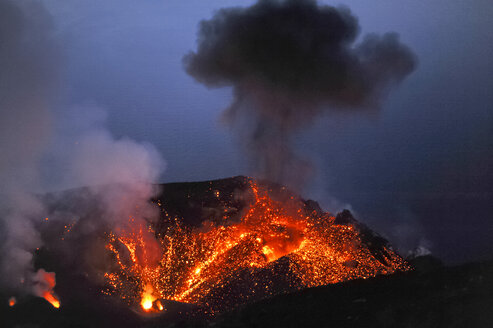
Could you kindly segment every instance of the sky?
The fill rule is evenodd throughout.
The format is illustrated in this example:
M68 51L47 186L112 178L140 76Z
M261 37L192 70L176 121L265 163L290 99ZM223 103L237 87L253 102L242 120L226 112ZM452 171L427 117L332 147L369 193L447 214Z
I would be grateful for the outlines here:
M329 113L317 118L316 122L296 135L295 145L301 154L315 163L316 177L303 192L303 196L315 199L328 211L349 207L358 219L383 235L403 250L423 245L448 262L492 258L493 212L493 42L493 6L489 0L457 0L377 1L355 0L338 2L320 1L325 4L347 6L359 20L361 34L397 32L402 42L410 47L418 57L418 67L387 97L378 113L358 115ZM197 24L203 19L209 19L216 10L225 7L250 5L254 1L204 0L133 0L79 1L43 0L44 5L51 16L57 41L62 51L58 60L61 73L59 112L72 107L75 117L88 108L100 108L106 112L106 125L115 138L130 138L139 142L152 144L166 161L166 169L159 178L159 182L196 181L250 174L248 163L234 135L220 119L222 111L232 100L232 88L208 89L186 73L182 63L183 56L196 48ZM51 170L43 177L47 180L56 178Z

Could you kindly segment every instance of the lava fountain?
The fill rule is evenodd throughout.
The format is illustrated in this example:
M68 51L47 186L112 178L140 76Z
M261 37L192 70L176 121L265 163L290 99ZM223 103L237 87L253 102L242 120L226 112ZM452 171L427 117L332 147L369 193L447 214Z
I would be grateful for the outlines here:
M282 200L275 200L266 188L251 180L249 187L252 201L238 218L232 219L225 214L221 224L206 220L198 227L187 226L180 218L167 216L166 228L158 233L150 226L141 226L130 232L116 234L110 233L107 248L111 253L115 263L112 270L105 275L109 288L104 292L118 295L130 304L139 304L144 312L160 312L163 308L159 299L195 304L208 309L210 313L238 305L248 300L257 299L292 290L336 283L358 278L366 278L410 269L407 263L389 247L383 246L378 257L364 241L359 228L353 224L342 224L328 213L308 209L302 201L294 197Z

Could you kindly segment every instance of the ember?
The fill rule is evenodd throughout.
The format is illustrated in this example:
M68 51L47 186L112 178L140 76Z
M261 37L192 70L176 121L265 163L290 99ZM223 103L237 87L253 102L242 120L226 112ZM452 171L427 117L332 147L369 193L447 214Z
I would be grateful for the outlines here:
M253 200L239 220L224 216L223 223L208 221L197 227L189 227L180 219L168 218L166 231L158 234L149 228L142 227L118 237L113 233L109 235L107 249L113 253L116 264L113 270L104 274L111 288L107 292L117 294L130 304L140 304L144 311L161 311L162 306L158 299L164 299L200 305L214 312L225 307L217 302L225 302L233 306L255 297L263 297L286 291L335 283L358 278L365 278L411 269L404 260L389 248L384 247L382 258L377 258L363 241L359 229L351 224L341 224L327 213L308 213L300 200L293 198L281 201L276 200L269 195L269 191L252 181L249 188ZM236 295L231 286L238 286L238 281L249 281L243 283L247 288L237 288ZM277 279L287 282L281 291ZM233 300L226 302L227 297Z

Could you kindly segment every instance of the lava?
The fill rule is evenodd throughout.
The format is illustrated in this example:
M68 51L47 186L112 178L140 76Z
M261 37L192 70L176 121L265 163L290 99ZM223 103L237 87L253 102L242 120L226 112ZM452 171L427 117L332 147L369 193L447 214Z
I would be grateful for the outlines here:
M50 303L53 307L58 308L60 307L60 302L53 290L56 284L55 276L55 272L47 272L43 269L39 269L34 276L33 280L34 284L33 289L33 293L38 296L43 298Z
M141 297L141 303L140 301L141 306L144 311L148 312L158 309L156 310L162 311L163 309L162 305L155 295L154 289L153 289L152 285L148 284L145 287Z
M53 307L58 308L60 307L60 302L54 293L46 292L45 292L42 297L50 303Z
M153 298L148 295L143 295L141 303L142 308L146 311L148 311L152 308L153 302Z
M335 283L358 278L366 278L410 269L406 262L392 250L384 247L383 259L377 259L367 245L362 241L359 229L351 224L337 224L333 216L315 211L308 213L302 202L294 197L284 201L274 200L268 191L251 181L250 192L253 196L252 203L239 219L224 218L226 223L220 224L207 221L197 228L188 227L178 218L170 218L165 232L157 234L149 227L140 227L134 231L122 233L118 236L114 233L110 233L107 248L113 255L116 264L113 269L105 274L109 286L108 293L116 293L130 304L140 304L144 312L162 310L162 305L157 299L164 299L195 304L213 308L214 298L222 300L226 297L217 291L237 283L239 272L249 276L250 289L231 302L241 302L241 298L267 296L277 293L275 279L286 279L290 290ZM266 272L276 272L281 265L285 265L282 277L276 278L276 274L268 275L272 281L263 281Z

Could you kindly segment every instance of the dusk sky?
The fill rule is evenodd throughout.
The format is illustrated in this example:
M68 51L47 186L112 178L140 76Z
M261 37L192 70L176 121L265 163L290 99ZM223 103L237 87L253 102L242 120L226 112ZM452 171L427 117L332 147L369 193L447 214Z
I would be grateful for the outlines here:
M300 153L315 164L316 175L303 192L303 196L317 200L328 211L349 207L358 219L386 237L404 251L420 245L428 248L439 257L452 262L489 258L493 255L493 107L493 7L489 0L463 1L459 0L377 1L355 0L351 1L319 1L324 4L347 6L359 20L360 38L368 33L397 32L400 36L400 41L411 48L418 60L417 68L388 94L380 110L373 113L328 113L318 117L314 123L296 135L295 144ZM196 48L198 22L211 18L215 10L225 7L252 5L254 1L211 0L73 1L44 0L45 7L52 17L56 42L61 50L59 62L62 76L56 109L62 118L69 107L75 118L85 115L86 108L100 108L107 112L106 124L115 138L125 137L154 145L166 162L166 167L158 182L195 181L251 174L247 160L234 136L220 120L221 114L232 100L231 87L209 89L187 74L182 63L183 56ZM53 180L58 172L48 170L44 178Z

